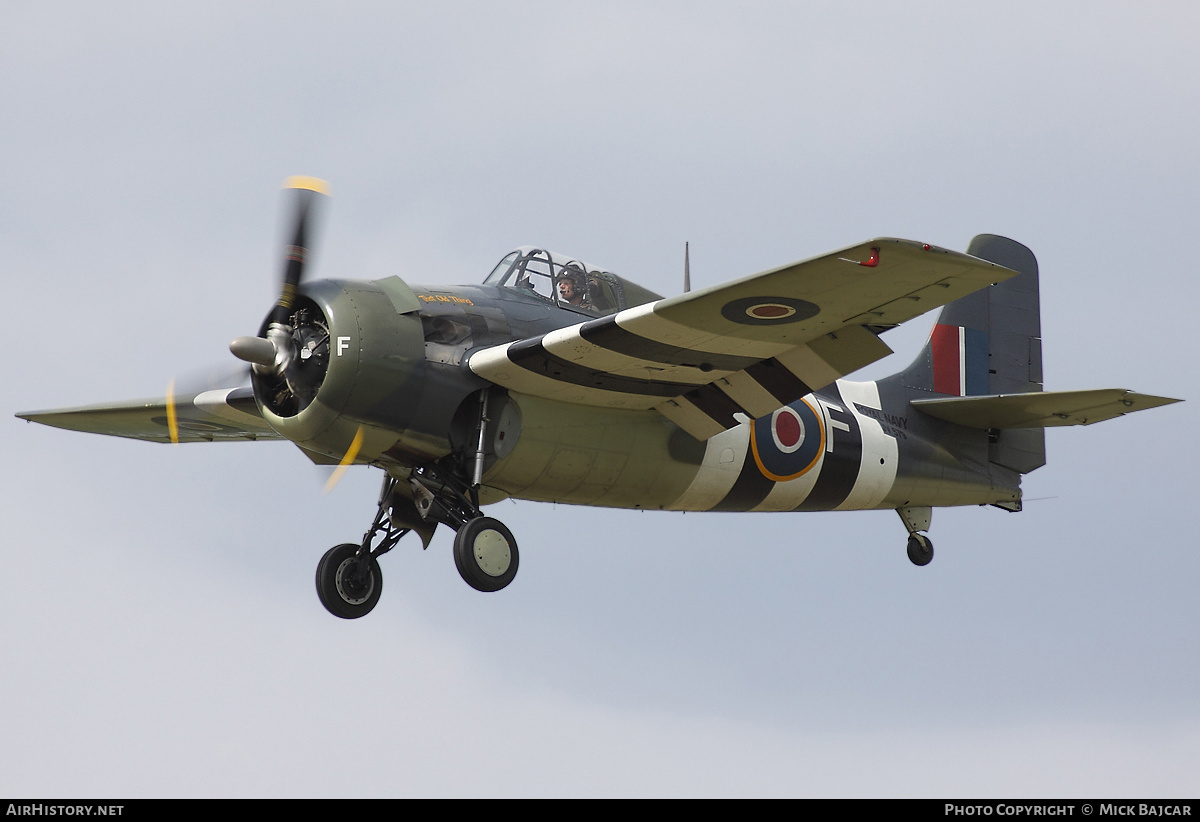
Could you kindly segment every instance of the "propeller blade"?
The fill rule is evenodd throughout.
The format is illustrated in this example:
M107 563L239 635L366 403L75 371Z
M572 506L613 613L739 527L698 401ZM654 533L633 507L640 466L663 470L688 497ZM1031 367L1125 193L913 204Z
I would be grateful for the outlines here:
M361 448L364 437L364 428L360 425L349 447L341 461L329 478L324 487L324 493L329 493L340 481L349 467L355 460Z
M284 189L294 192L294 214L292 224L291 243L285 250L285 263L280 295L270 321L282 324L286 323L294 302L296 291L302 279L309 252L310 224L315 218L314 208L321 198L330 195L328 182L312 177L292 176L285 181Z
M320 321L309 320L309 311L297 309L298 293L310 254L310 239L315 234L313 226L321 201L329 195L329 186L325 181L312 177L289 177L284 184L291 214L287 237L291 243L285 247L285 262L279 296L258 336L242 336L232 341L229 346L231 353L250 366L257 401L290 415L299 412L311 402L324 374L324 353L314 359L314 345L326 345L327 335Z
M243 365L215 365L209 367L189 369L182 371L172 378L176 396L180 396L214 390L235 388L250 385L250 369Z
M177 445L180 440L178 398L196 395L206 391L237 388L249 384L249 369L244 366L234 367L219 366L203 369L195 369L184 372L180 378L171 378L166 388L166 412L168 432L172 443Z
M178 422L175 398L175 380L171 379L168 384L166 395L166 405L168 429L171 442L175 445L179 445L179 433Z

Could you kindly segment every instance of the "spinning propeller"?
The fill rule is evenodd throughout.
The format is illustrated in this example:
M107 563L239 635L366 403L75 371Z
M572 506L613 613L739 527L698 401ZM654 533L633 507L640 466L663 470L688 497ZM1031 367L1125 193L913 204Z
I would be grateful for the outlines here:
M285 248L286 257L279 298L266 323L263 335L258 337L242 336L230 342L230 351L241 360L250 364L252 374L271 381L277 395L284 386L294 397L299 381L292 364L298 358L292 323L297 290L302 278L309 251L308 247L311 225L314 220L314 207L321 197L328 195L328 183L316 178L295 176L285 180L284 189L293 193L292 243ZM177 388L176 380L172 379L167 387L166 400L167 422L171 443L179 444L177 397L191 392ZM243 370L234 377L238 383L246 376ZM184 380L189 385L196 380ZM216 387L209 383L206 388Z
M250 364L256 374L284 380L296 393L291 367L298 354L294 316L297 292L309 254L310 223L314 221L314 208L321 197L329 196L329 188L326 182L317 178L296 176L286 179L284 188L293 192L294 208L292 242L285 250L286 255L280 295L268 319L264 336L253 337L243 336L230 342L230 350L238 358Z
M286 417L299 413L312 402L324 378L329 356L329 334L326 319L315 305L298 295L309 257L314 228L322 202L330 193L326 181L311 177L295 176L285 180L284 189L289 192L291 218L279 296L259 335L234 338L229 347L234 356L250 365L249 373L259 400L275 414ZM360 426L342 459L325 485L325 492L332 490L356 458L362 444L364 432ZM167 421L171 442L179 443L179 428L176 397L188 393L177 390L173 379L166 390ZM245 378L245 370L236 376Z

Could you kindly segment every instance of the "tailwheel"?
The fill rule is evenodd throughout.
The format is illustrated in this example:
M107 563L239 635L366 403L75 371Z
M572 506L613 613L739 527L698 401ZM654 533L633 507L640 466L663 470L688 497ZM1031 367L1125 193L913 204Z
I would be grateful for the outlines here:
M335 616L345 619L354 619L364 616L372 610L379 600L382 588L382 575L376 558L368 554L362 558L358 557L359 545L347 543L332 547L320 560L316 573L316 585L318 596L325 608Z
M934 552L932 542L929 538L921 534L914 533L909 536L907 549L908 557L914 565L920 566L924 566L928 564L932 561Z
M517 572L519 556L516 542L508 528L496 519L481 516L468 521L459 528L454 541L454 556L456 565L461 576L471 587L484 592L498 591L511 583Z

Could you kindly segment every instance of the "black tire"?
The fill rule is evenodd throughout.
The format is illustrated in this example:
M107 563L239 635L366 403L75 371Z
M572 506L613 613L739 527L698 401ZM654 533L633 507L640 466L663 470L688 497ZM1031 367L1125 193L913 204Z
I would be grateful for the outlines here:
M498 591L511 583L517 572L519 561L517 544L510 531L499 521L489 517L479 517L464 524L457 532L454 543L454 554L456 566L461 576L471 587L483 592Z
M381 595L382 587L382 575L375 557L368 557L370 569L365 584L358 579L357 572L360 560L356 555L360 546L348 543L332 547L320 560L316 573L316 585L318 596L323 606L333 615L345 619L355 619L366 615L375 607Z
M927 565L933 560L934 551L932 542L929 538L922 535L913 534L909 537L907 551L909 559L914 565L921 566Z

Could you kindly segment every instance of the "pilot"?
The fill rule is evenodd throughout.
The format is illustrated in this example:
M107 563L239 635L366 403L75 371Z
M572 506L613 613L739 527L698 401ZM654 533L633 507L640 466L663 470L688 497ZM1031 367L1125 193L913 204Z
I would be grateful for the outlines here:
M558 278L557 287L560 301L578 307L587 307L588 303L582 277L576 270L568 269Z

